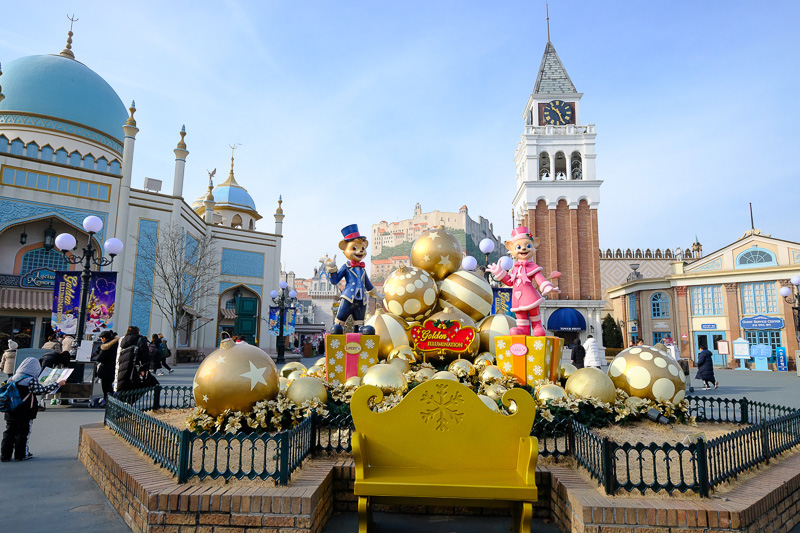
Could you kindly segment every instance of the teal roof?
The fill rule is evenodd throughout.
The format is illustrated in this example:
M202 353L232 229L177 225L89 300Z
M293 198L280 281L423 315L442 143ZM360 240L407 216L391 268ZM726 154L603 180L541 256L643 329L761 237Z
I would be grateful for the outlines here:
M237 185L230 185L226 182L213 189L213 195L215 200L215 204L219 206L226 204L233 206L241 206L256 211L255 205L254 201L248 192L243 188Z
M0 112L16 112L42 115L69 121L98 130L118 140L123 138L122 127L128 117L127 110L113 88L99 75L78 61L60 55L39 55L20 58L3 65L3 74L0 80L5 98L0 104Z

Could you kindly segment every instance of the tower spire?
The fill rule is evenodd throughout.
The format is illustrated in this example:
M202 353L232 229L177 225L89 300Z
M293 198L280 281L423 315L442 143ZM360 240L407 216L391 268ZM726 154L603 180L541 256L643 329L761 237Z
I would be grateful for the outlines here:
M74 53L72 51L72 44L73 30L72 32L74 22L80 20L73 15L72 15L67 15L68 20L71 22L66 46L64 50L60 54L61 56L70 58L71 59L75 59Z
M228 177L224 184L232 184L238 187L238 184L235 179L234 174L234 159L235 151L242 143L235 143L228 146L231 148L231 163L230 172Z
M546 4L546 14L547 34L547 41L549 44L550 40L550 36L549 17L549 6L547 2Z

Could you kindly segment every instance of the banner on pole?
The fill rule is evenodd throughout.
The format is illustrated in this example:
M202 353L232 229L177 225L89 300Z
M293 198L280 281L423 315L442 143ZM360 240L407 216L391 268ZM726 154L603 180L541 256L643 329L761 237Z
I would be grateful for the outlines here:
M512 288L505 288L493 287L492 314L505 314L515 319L515 315L511 310Z
M295 332L296 308L292 307L285 308L283 336L294 334ZM279 327L280 307L270 307L268 325L270 335L279 336Z
M113 329L115 304L117 272L92 272L89 284L89 292L87 302L86 317L87 321L86 325L85 332L96 336L104 331Z
M79 314L80 300L80 290L81 282L79 273L70 271L58 271L55 275L52 313L51 320L51 326L54 331L58 333L64 333L70 335L75 335L77 331L77 323Z
M115 305L117 272L92 272L89 281L86 315L86 323L85 332L94 335L98 335L104 331L113 329ZM53 304L51 319L51 326L55 332L73 335L77 334L77 324L80 312L80 302L82 285L80 272L72 271L60 271L55 273Z

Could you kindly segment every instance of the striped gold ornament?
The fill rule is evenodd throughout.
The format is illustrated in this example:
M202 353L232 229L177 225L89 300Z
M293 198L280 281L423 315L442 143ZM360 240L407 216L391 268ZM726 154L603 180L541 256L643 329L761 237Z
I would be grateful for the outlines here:
M381 360L386 359L391 351L397 346L409 346L411 343L409 339L406 322L401 318L396 315L378 309L374 314L366 319L365 325L371 326L375 328L375 333L380 336L378 355Z
M515 320L506 314L495 314L486 317L478 325L480 341L480 348L481 352L489 352L496 357L495 337L503 335L509 335L510 329L516 326Z
M448 276L441 284L439 298L461 311L477 322L484 318L491 312L493 295L491 287L487 281L480 275L469 271L460 270Z

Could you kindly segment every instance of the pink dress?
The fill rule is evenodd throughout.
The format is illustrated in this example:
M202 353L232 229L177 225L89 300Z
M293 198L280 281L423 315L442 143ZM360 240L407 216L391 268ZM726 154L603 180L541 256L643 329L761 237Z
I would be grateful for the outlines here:
M500 280L504 284L513 288L512 297L512 312L530 312L530 314L538 314L538 307L545 298L539 293L547 287L552 287L552 283L546 279L541 272L542 268L530 259L526 261L516 261L510 272Z

